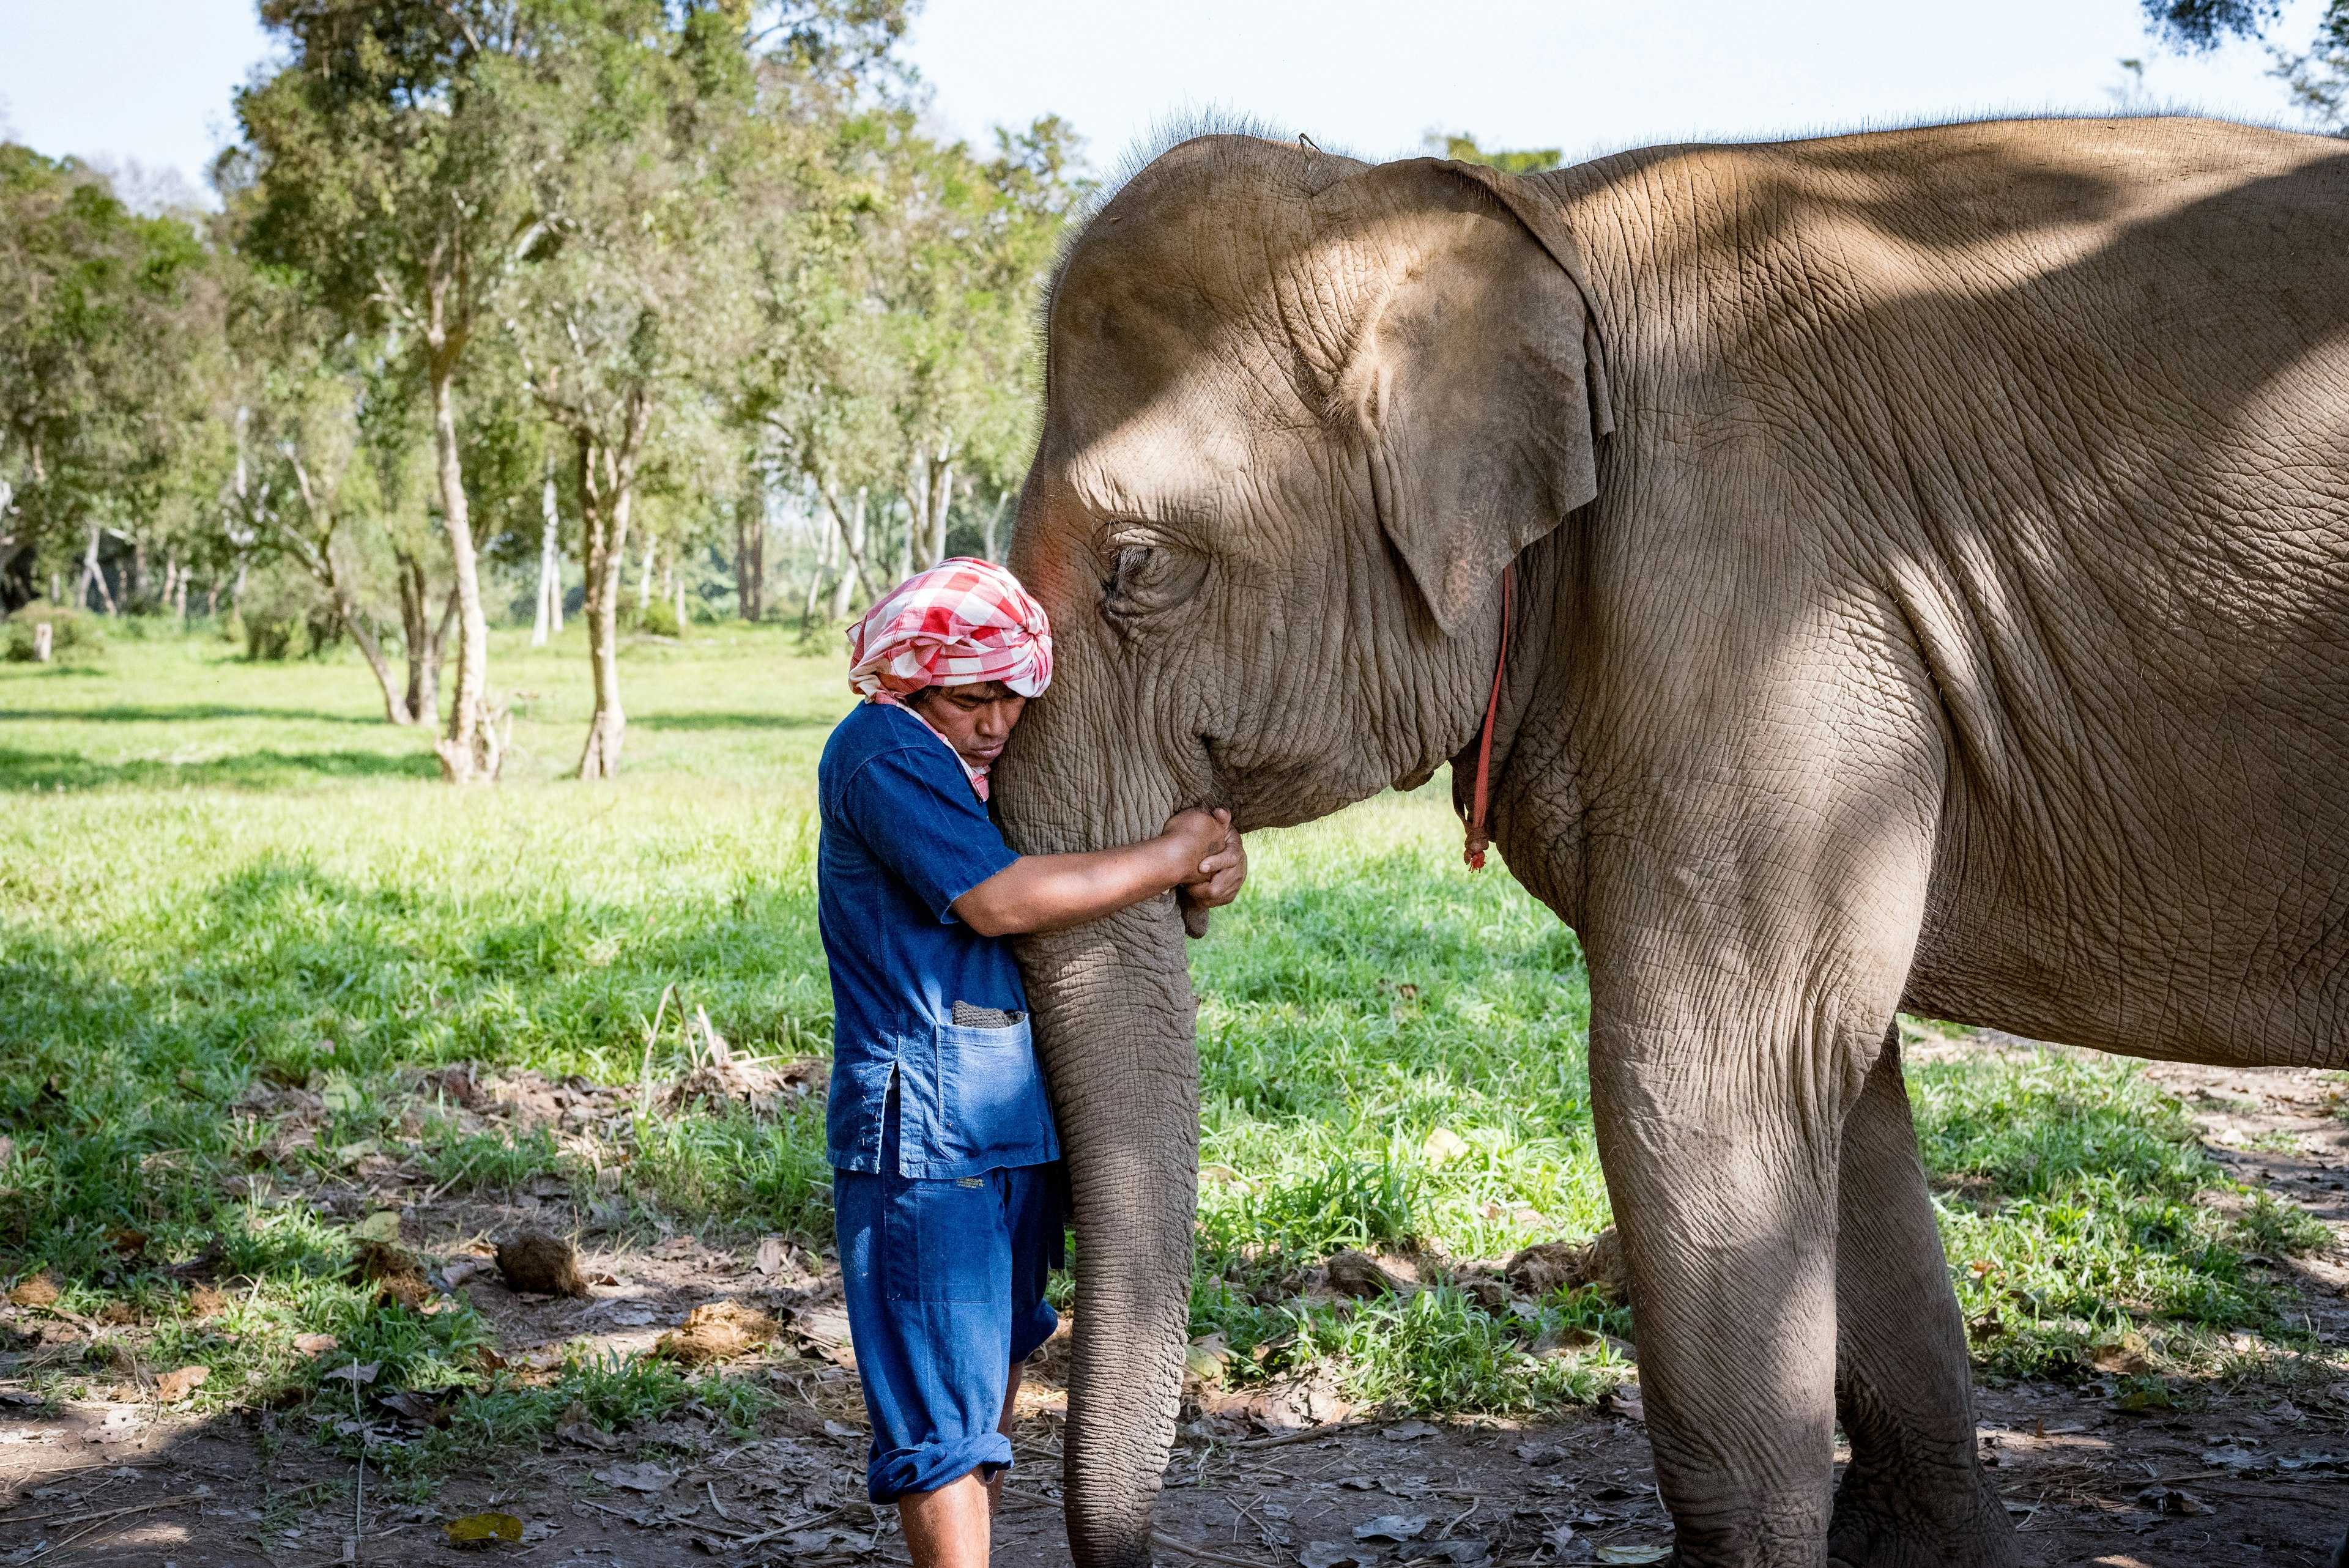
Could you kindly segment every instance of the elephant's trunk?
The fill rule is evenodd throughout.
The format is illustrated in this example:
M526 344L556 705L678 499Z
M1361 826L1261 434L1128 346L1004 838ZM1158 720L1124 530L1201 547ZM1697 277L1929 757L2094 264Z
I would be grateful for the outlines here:
M1064 1472L1065 1511L1071 1550L1079 1568L1141 1568L1149 1562L1151 1517L1174 1435L1187 1325L1198 1129L1195 1012L1181 923L1172 898L1163 897L1084 927L1026 939L1020 953L1039 1042L1051 1081L1074 1193L1079 1284Z

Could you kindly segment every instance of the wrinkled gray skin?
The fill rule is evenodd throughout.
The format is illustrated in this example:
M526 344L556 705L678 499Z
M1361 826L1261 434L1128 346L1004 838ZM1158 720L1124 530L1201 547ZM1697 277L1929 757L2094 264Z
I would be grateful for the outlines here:
M1599 1148L1628 1253L1650 1430L1683 1564L2013 1564L2016 1542L1976 1462L1962 1328L1927 1201L1891 1025L1896 1007L2136 1055L2230 1064L2343 1064L2349 894L2349 149L2333 140L2177 119L1988 123L1779 145L1653 149L1522 181L1428 160L1373 167L1286 144L1216 136L1175 147L1121 190L1077 242L1050 302L1048 409L1012 562L1054 618L1059 670L999 769L1005 820L1023 850L1073 851L1141 838L1184 805L1227 805L1243 829L1302 821L1431 771L1473 747L1499 643L1502 563L1516 560L1516 613L1495 757L1495 839L1512 873L1581 934L1591 981L1590 1070ZM1066 1484L1071 1543L1083 1568L1140 1565L1177 1401L1195 1186L1195 1065L1182 917L1164 900L1022 951L1074 1179L1081 1276ZM1831 1432L1840 1415L1855 1460L1831 1495Z

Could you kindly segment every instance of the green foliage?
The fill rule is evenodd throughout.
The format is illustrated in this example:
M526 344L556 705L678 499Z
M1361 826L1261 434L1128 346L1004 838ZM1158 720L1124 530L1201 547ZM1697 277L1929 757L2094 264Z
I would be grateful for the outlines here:
M1471 136L1462 135L1429 136L1430 147L1441 149L1444 158L1488 166L1508 174L1522 175L1540 172L1558 168L1563 160L1562 149L1484 151Z
M682 637L686 628L678 620L674 604L667 599L656 597L647 602L638 608L634 618L639 630L648 634L673 638Z
M2140 0L2150 28L2166 40L2184 48L2204 50L2213 48L2230 37L2257 38L2282 15L2282 0Z
M219 307L213 261L184 215L141 216L118 198L106 179L73 159L52 160L20 145L0 145L0 298L10 303L0 314L0 568L22 575L6 586L9 603L29 595L40 565L61 569L89 541L92 527L129 535L180 518L192 494L205 489L218 431L208 424L202 372Z
M31 663L36 655L35 626L44 624L51 627L51 657L59 660L89 661L103 655L107 640L97 616L69 606L35 603L24 606L7 618L8 636L4 656L10 662Z
M2244 1263L2245 1253L2298 1250L2323 1243L2322 1226L2260 1194L2239 1217L2204 1194L2241 1191L2200 1148L2184 1108L2125 1062L2045 1051L1979 1061L1923 1063L1910 1070L1911 1093L1928 1169L1943 1178L1936 1203L1960 1295L1982 1356L1992 1369L2020 1375L2079 1373L2085 1350L2153 1321L2184 1330L2283 1329L2281 1291Z

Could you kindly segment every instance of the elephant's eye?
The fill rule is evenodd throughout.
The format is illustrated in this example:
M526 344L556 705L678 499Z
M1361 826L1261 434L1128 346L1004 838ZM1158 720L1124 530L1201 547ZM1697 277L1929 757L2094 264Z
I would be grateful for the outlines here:
M1134 630L1134 624L1186 602L1205 574L1206 560L1187 551L1164 546L1126 544L1115 547L1109 560L1109 574L1102 583L1103 614L1123 631Z

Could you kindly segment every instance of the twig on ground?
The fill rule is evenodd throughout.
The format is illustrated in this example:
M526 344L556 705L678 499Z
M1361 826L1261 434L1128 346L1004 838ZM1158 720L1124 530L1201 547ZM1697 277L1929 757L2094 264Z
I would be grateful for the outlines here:
M13 1525L39 1522L98 1522L119 1515L198 1500L206 1494L190 1493L98 1512L86 1512L69 1510L43 1514L0 1519L0 1525Z
M1153 1530L1150 1538L1154 1543L1199 1560L1222 1564L1226 1568L1271 1568L1268 1564L1257 1560L1243 1559L1206 1550L1162 1532Z
M1289 1445L1312 1439L1332 1438L1345 1432L1360 1429L1375 1424L1368 1421L1347 1421L1269 1437L1242 1440L1227 1445L1235 1451L1252 1451Z
M1478 1496L1468 1508L1446 1522L1433 1539L1439 1542L1448 1537L1452 1531L1474 1513L1481 1507L1483 1498Z

